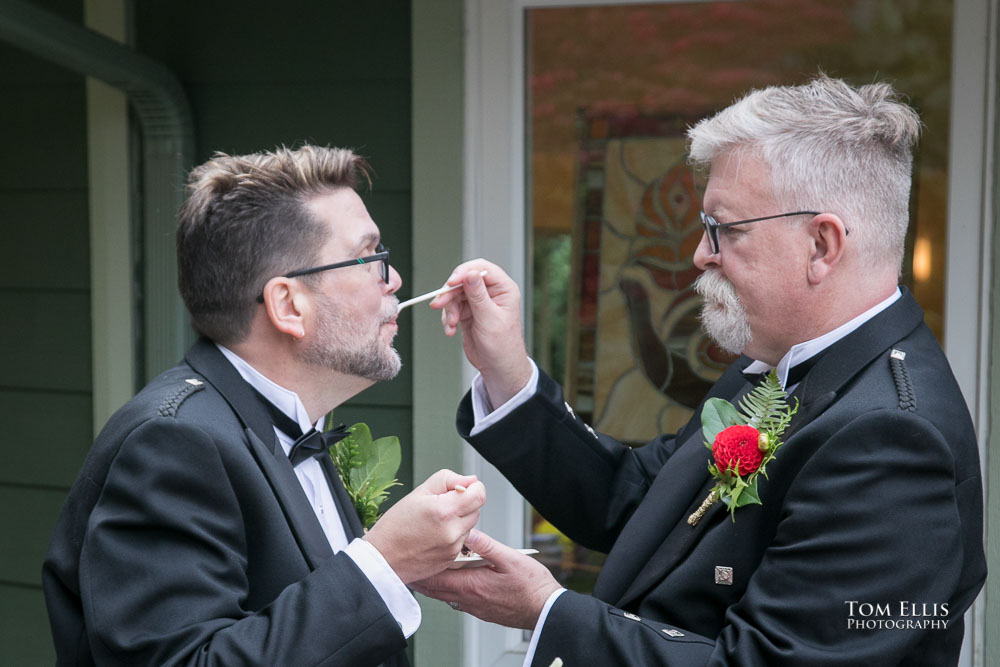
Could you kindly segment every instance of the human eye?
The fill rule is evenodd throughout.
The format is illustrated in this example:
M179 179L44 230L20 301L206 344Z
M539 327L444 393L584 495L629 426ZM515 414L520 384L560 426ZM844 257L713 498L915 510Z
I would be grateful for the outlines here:
M381 243L376 243L366 247L359 256L359 259L364 259L364 262L369 270L374 270L375 267L379 262L371 258L383 251Z
M355 258L360 260L371 256L379 252L380 243L374 241L367 244L358 251Z

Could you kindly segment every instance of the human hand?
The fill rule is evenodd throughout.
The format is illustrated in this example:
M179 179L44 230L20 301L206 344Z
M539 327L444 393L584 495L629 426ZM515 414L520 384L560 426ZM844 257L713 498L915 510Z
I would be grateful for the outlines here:
M411 588L425 595L448 603L483 620L511 627L532 630L547 600L553 592L561 588L548 570L541 563L495 540L478 530L472 530L465 544L493 565L492 566L444 571L426 579L411 584Z
M458 555L470 531L478 519L480 510L486 499L485 486L473 475L463 475L447 470L440 470L390 508L371 528L364 539L377 549L404 584L433 575L447 568Z
M481 258L460 264L445 284L452 285L462 284L464 288L439 295L430 303L431 308L442 310L442 323L445 335L453 336L461 324L463 347L469 362L480 371L492 404L497 407L505 403L526 385L533 372L527 353L522 329L520 291L517 284L498 266ZM482 270L488 271L485 276L481 275Z

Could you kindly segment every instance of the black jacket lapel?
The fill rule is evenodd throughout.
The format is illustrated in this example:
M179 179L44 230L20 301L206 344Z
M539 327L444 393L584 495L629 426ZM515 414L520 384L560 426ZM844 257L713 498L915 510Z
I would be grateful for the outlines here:
M691 449L686 455L694 458L701 467L702 472L682 459L677 459L678 470L687 469L687 476L700 483L700 487L692 498L684 499L679 497L674 499L683 510L674 522L666 524L668 532L651 557L643 565L616 603L622 609L639 597L659 580L689 553L705 531L716 522L719 514L725 515L726 504L718 501L711 505L693 527L686 520L704 501L715 482L708 472L708 465L712 455L704 446L704 438L698 416L698 428L684 445ZM741 388L727 400L733 403L752 389L749 382L743 380Z
M722 502L716 502L710 506L694 527L687 524L687 517L695 511L708 494L716 481L706 473L707 480L693 502L682 515L683 521L677 523L622 596L616 606L624 608L633 601L639 598L689 554L705 532L721 521L729 520L728 507ZM783 440L787 443L796 428L808 423L830 405L836 396L832 391L817 397L808 405L801 406L783 436Z
M185 360L190 366L204 377L224 398L244 425L252 430L269 449L273 450L276 444L276 438L271 420L261 408L252 388L243 379L214 343L201 337L186 353Z
M252 389L211 341L200 339L190 348L185 357L188 364L208 381L223 397L246 428L245 433L249 447L275 494L297 541L312 570L332 555L332 550L310 504L302 491L301 486L287 457L279 445L271 422Z
M802 415L796 415L789 427L789 431L807 422L807 418L814 418L817 414L812 404L831 392L837 394L853 377L887 351L893 343L906 337L923 322L923 311L907 288L901 287L902 296L891 306L874 317L849 335L832 345L806 376L794 394L800 397L803 408Z
M612 549L595 585L594 596L614 604L628 591L634 590L655 570L651 560L662 550L664 542L671 542L673 528L682 521L687 529L686 519L690 512L683 512L693 502L699 505L711 486L708 468L710 454L705 447L700 421L700 414L704 401L688 424L678 434L681 443L653 481L643 501L629 520ZM747 384L741 372L751 361L748 357L743 357L733 364L705 397L732 397Z
M707 471L708 455L702 444L699 410L681 433L689 439L682 448L671 457L615 544L595 588L595 596L624 608L644 594L691 552L703 533L727 517L726 506L720 502L714 503L693 528L687 524L687 517L702 502L714 483ZM835 400L841 388L865 367L887 350L886 340L901 340L923 321L922 310L906 288L901 288L902 296L896 303L831 347L809 372L791 395L800 399L799 408L782 438L789 445L796 431L824 412ZM660 541L650 555L648 545L637 554L635 547L643 542L651 532ZM691 480L696 480L702 487L693 501L689 500ZM732 390L721 389L724 379L713 389L712 395L733 395ZM744 357L732 365L744 369L750 361ZM674 504L672 513L661 506L669 503ZM678 516L676 507L685 508Z
M276 496L297 541L311 569L315 569L324 561L334 554L312 507L309 503L295 474L290 462L281 447L273 444L269 447L260 440L253 431L247 429L251 451L268 480Z
M615 565L623 570L612 579L618 586L604 590L595 587L594 595L623 608L646 590L688 552L711 519L714 512L721 503L716 503L694 528L687 524L687 517L704 499L714 482L708 472L708 457L700 432L684 445L684 451L675 454L676 464L659 475L640 507L610 554L602 574ZM653 551L647 556L648 546L642 557L634 557L634 545L629 540L644 539L652 543ZM652 539L640 537L642 528L653 534Z
M349 495L339 475L337 468L329 457L324 456L319 461L326 476L349 541L354 537L360 537L364 536L364 530L357 512Z

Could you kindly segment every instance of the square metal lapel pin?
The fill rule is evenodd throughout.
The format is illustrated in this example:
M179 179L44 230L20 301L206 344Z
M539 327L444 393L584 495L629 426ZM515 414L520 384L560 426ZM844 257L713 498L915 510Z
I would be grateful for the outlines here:
M721 585L733 585L733 568L725 566L715 566L715 583Z

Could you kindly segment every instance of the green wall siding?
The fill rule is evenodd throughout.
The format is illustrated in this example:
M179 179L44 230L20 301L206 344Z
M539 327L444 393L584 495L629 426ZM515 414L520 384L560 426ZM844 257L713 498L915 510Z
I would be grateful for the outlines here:
M309 143L349 147L368 158L375 171L373 190L362 195L391 252L391 262L403 279L400 299L411 295L411 105L410 6L407 0L382 0L360 3L334 2L203 2L191 0L144 0L135 4L135 38L137 50L170 68L185 87L194 110L197 164L219 151L236 154ZM412 489L412 431L411 314L403 313L396 342L405 366L395 381L375 385L339 409L335 419L346 422L366 421L376 436L398 435L404 450L400 478L405 486L394 489L394 498Z
M84 78L0 42L0 123L4 138L0 168L0 360L0 415L5 466L0 467L0 530L10 538L0 541L0 664L52 664L54 657L40 586L40 566L60 507L90 445L92 401L86 111ZM410 297L411 253L410 5L405 0L345 3L144 0L133 3L134 48L171 69L188 92L194 112L197 163L217 152L241 153L306 142L352 147L371 161L376 175L373 190L363 196L392 253L392 263L405 280L400 298ZM411 314L402 316L397 343L405 365L398 379L372 387L338 410L341 422L368 421L375 435L399 435L405 451L398 495L412 488ZM82 0L36 0L35 4L82 25Z
M4 128L0 165L0 373L0 422L4 465L0 467L0 533L7 536L0 544L0 664L19 665L53 664L54 657L40 584L40 567L55 519L91 441L90 284L84 78L0 42L0 128ZM78 0L51 0L35 3L78 24L83 13Z

